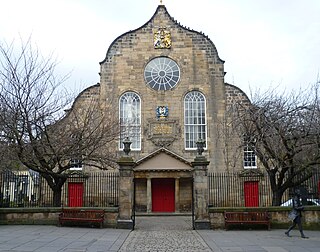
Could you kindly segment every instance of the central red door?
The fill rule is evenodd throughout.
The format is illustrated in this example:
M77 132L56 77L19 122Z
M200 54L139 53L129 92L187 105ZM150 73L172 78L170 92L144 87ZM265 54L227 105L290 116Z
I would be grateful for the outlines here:
M83 183L68 183L68 206L71 207L82 207L83 205Z
M155 212L174 212L175 210L175 180L173 179L152 179L152 211Z

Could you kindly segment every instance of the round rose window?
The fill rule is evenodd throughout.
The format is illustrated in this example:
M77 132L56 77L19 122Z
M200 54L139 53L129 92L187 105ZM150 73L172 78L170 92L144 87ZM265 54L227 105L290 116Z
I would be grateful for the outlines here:
M169 90L175 87L179 81L180 77L180 71L179 67L176 62L166 57L159 57L153 59L147 64L145 68L144 73L145 80L148 86L155 90Z

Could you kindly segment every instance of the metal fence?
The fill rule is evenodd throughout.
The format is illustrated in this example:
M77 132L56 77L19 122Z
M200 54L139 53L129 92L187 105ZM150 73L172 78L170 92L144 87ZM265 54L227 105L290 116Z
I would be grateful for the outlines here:
M118 185L119 172L104 172L76 173L69 176L62 188L61 204L62 206L81 207L99 207L118 206L119 184ZM19 171L5 170L0 173L0 207L49 207L54 206L53 201L53 192L44 178L34 171Z
M209 206L218 207L267 207L272 205L272 194L269 177L267 173L246 173L240 172L238 173L208 173L208 186ZM320 171L314 171L312 177L299 186L305 198L310 199L320 199ZM287 202L292 196L292 190L288 189L283 193L282 202ZM320 200L316 201L320 204ZM308 203L313 203L309 201Z
M272 205L272 193L269 178L267 173L240 173L208 173L208 186L209 206L220 207L267 207ZM79 173L79 172L69 176L62 188L61 205L72 207L99 207L118 206L119 202L119 173L111 171L101 172ZM48 185L45 179L37 173L33 171L19 171L5 170L0 173L0 207L49 207L54 206L52 189ZM320 172L318 171L313 173L312 177L306 181L300 186L308 199L320 199ZM283 195L282 202L286 202L292 196L289 189Z

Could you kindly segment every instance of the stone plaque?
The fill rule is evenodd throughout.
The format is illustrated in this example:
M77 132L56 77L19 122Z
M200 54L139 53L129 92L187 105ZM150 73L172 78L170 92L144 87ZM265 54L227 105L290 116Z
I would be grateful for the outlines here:
M149 121L148 119L147 134L147 139L152 141L156 146L166 147L172 144L172 142L176 140L180 136L181 130L178 122L179 120L178 119L162 120L150 119Z

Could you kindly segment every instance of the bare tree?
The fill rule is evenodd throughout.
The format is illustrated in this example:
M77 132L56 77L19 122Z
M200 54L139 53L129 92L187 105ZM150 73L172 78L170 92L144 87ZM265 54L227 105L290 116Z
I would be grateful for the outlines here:
M312 176L312 170L316 168L320 163L320 114L319 91L318 86L314 85L308 90L286 94L280 94L273 91L269 91L263 94L257 93L253 96L251 105L245 105L240 103L234 104L231 118L232 124L238 134L238 138L243 139L241 149L245 144L254 151L259 161L268 173L273 194L272 205L276 206L281 204L281 200L284 192L289 188L293 188L299 185Z
M53 191L54 206L61 206L61 189L69 175L68 170L74 166L74 162L69 162L72 160L103 169L107 169L114 164L115 157L107 148L110 144L120 134L114 116L100 109L99 100L96 96L92 95L85 98L81 93L66 114L65 108L70 107L71 96L67 94L61 87L67 77L58 78L55 72L57 64L51 57L45 58L40 55L39 51L34 49L29 40L17 51L13 44L9 45L0 45L0 122L2 137L14 154L24 166L40 173L46 180ZM99 89L99 85L91 88Z

